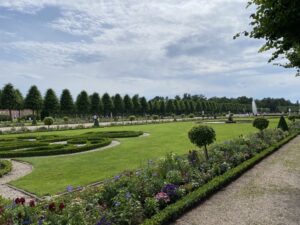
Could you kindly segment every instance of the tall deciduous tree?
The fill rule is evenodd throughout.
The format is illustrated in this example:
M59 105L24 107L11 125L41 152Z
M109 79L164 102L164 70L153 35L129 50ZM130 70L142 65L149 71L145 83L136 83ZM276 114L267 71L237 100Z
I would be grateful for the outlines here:
M92 94L90 98L91 103L90 112L93 114L97 114L99 115L101 111L101 100L99 94L95 92L95 93Z
M134 114L139 114L141 111L141 106L139 97L137 94L132 97L133 109Z
M73 99L71 94L69 90L68 89L64 89L62 92L60 99L60 107L61 113L65 115L69 115L73 113L75 108Z
M19 112L19 117L21 117L21 110L24 109L24 99L22 93L17 89L15 90L16 98L16 108Z
M141 97L140 100L142 114L144 115L148 112L149 108L148 102L147 101L145 97Z
M132 110L133 106L132 101L129 95L125 95L124 98L123 103L124 101L124 110L126 114L126 115L130 115L132 112Z
M105 93L102 97L103 111L105 116L110 116L113 110L113 103L111 99L109 94L107 93Z
M46 92L44 99L43 112L45 117L46 116L52 116L58 113L60 107L59 105L59 101L57 97L55 91L54 93L53 89L48 89Z
M17 104L17 98L16 93L12 84L6 84L3 89L1 96L1 104L4 109L8 109L9 111L9 115L11 120L13 120L12 115L12 110L16 108Z
M259 0L250 0L248 4L252 5L256 8L256 12L251 15L251 24L253 29L249 32L245 31L243 34L252 38L267 40L260 50L261 52L273 49L275 50L269 60L269 63L282 55L288 60L288 63L282 66L290 68L293 67L298 70L298 75L300 75L300 18L299 14L300 10L300 1L298 0ZM239 36L241 34L237 34L235 37Z
M118 116L123 114L124 110L124 105L122 97L121 98L120 94L116 94L114 97L113 104L114 102L114 111L115 115L117 115Z
M90 104L89 97L86 91L82 91L77 97L76 102L76 108L79 115L83 115L84 116L88 115L90 107Z
M33 114L38 116L39 112L39 110L41 110L43 106L43 100L40 92L37 87L38 86L33 85L29 90L26 96L25 101L25 107L32 110Z

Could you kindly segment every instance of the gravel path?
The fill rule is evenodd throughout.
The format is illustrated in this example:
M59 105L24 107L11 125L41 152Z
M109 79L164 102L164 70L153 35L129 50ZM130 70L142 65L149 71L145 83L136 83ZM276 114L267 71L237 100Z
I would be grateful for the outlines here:
M264 160L227 187L217 193L200 205L183 216L174 223L176 225L254 225L300 225L300 136L299 136Z
M20 162L12 160L12 171L6 175L5 175L1 178L0 179L0 195L4 197L9 199L13 199L17 197L23 197L26 199L32 199L32 196L30 196L24 193L14 189L8 186L7 183L12 182L10 181L16 180L32 172L33 168L30 164Z

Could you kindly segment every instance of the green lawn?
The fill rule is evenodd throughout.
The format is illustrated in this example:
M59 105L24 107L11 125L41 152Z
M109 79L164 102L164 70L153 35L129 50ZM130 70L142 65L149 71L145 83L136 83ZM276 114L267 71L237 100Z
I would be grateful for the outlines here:
M133 169L141 166L147 162L147 159L155 159L164 155L168 152L174 152L180 154L187 153L188 150L195 148L189 141L187 137L187 131L196 124L193 122L179 122L175 123L157 124L145 125L127 126L67 131L49 132L49 134L74 135L87 132L91 130L101 130L105 131L118 130L131 130L149 132L151 136L145 137L118 139L121 143L119 146L99 152L92 152L80 155L73 155L54 157L47 157L43 158L35 157L21 159L33 164L34 168L33 172L25 177L11 183L18 187L34 193L40 196L57 193L65 190L68 185L77 186L81 186L113 176L125 170ZM217 140L218 142L230 139L242 134L246 134L255 131L250 122L243 124L210 124L215 130L217 134ZM275 127L277 123L278 119L272 119L269 127Z

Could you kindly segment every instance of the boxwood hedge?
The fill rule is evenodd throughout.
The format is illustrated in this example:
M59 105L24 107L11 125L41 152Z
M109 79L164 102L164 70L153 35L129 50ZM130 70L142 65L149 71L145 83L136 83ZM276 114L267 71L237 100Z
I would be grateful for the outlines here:
M1 177L6 174L10 172L12 169L12 165L11 161L5 160L0 160L0 177Z

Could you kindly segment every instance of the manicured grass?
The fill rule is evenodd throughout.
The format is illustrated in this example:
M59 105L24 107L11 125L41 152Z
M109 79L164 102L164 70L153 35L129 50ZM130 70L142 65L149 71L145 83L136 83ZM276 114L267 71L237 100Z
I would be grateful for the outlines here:
M40 196L50 194L54 194L65 190L68 185L77 186L84 185L111 177L123 171L136 168L146 163L148 159L155 159L164 155L168 152L175 152L179 154L185 154L188 150L196 148L188 141L187 132L196 124L193 122L179 122L175 123L142 125L79 130L71 131L48 132L51 134L70 135L74 135L87 132L90 130L99 131L97 130L109 131L126 130L143 131L152 134L148 137L128 138L120 139L121 145L104 151L96 152L92 152L80 155L74 155L55 157L37 158L23 158L22 160L32 163L34 167L34 172L21 179L11 183L18 187L34 193ZM218 142L234 138L242 134L246 134L255 131L250 122L245 124L210 124L216 131ZM278 121L274 119L270 121L270 127L275 127Z

